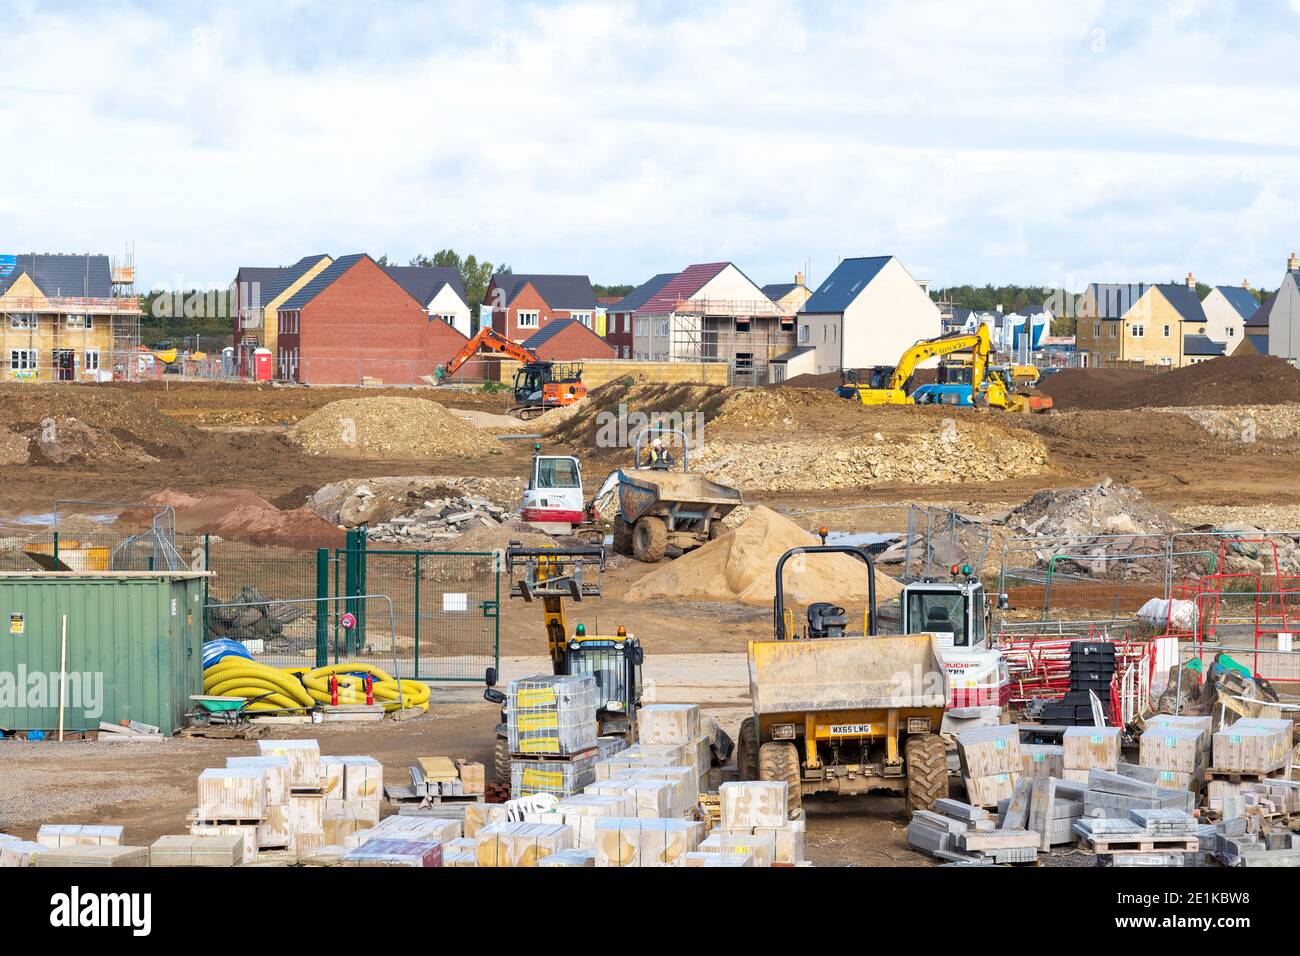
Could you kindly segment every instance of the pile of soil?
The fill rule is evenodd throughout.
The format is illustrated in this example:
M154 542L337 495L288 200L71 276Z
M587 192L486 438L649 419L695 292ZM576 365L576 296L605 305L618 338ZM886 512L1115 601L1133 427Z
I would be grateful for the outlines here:
M998 480L1044 472L1049 464L1046 447L1038 436L992 416L908 407L867 407L840 399L830 392L810 389L745 389L730 396L707 427L705 447L691 459L692 469L724 484L748 490L813 490L860 487L890 482L927 485Z
M316 546L341 546L346 538L340 529L322 519L307 507L284 511L252 492L231 489L200 496L194 496L167 490L150 497L145 503L155 505L170 505L175 511L177 532L184 534L206 533L253 543L290 545L306 543Z
M334 401L293 425L288 431L289 439L311 455L393 460L406 458L469 457L479 454L491 440L481 429L433 401L413 398L377 397Z
M1243 355L1223 357L1161 373L1136 369L1068 369L1049 375L1039 384L1042 392L1051 396L1057 409L1131 409L1149 407L1268 405L1300 402L1300 372L1282 359L1270 356Z
M185 428L156 410L149 403L127 393L77 385L48 386L13 383L0 385L0 464L77 465L99 464L110 465L144 464L182 458L194 438Z
M626 592L625 599L630 602L693 601L770 605L774 599L776 561L789 549L819 545L819 539L783 516L763 506L755 506L744 523L706 545L662 565L640 579ZM786 602L803 607L815 601L826 601L848 607L851 623L867 602L867 577L864 564L846 555L811 555L787 561L783 575ZM876 600L881 603L897 597L902 592L898 581L876 572Z
M737 389L685 383L671 384L655 383L637 384L628 379L618 379L590 391L585 400L567 408L552 410L532 422L538 432L560 442L575 446L629 449L640 430L651 423L686 430L696 443L694 434Z

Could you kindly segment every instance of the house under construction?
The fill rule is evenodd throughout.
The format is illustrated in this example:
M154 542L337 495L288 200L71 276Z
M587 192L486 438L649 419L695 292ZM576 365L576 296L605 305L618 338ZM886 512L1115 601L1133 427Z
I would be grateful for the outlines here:
M134 261L113 262L104 254L0 254L0 357L3 380L51 382L126 380L135 378L139 370L141 309L135 290Z
M731 262L692 265L678 274L634 313L633 358L651 361L698 361L727 363L731 384L766 384L770 379L769 363L796 346L796 317L769 298Z

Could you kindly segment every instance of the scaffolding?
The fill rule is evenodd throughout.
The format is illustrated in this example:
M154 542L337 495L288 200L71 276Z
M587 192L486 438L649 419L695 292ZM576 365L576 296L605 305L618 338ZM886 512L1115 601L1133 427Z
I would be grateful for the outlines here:
M109 298L80 296L5 296L0 314L0 370L6 380L24 380L46 382L73 381L134 380L140 375L141 309L136 289L133 257L128 253L124 260L112 260L112 294Z
M765 385L770 381L769 362L796 346L796 317L770 300L686 299L677 302L669 319L669 360L674 361L723 362L729 366L729 385Z

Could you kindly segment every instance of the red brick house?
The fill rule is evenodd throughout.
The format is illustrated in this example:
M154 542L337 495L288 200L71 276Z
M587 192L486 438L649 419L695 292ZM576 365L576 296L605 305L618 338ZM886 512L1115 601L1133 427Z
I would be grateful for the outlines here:
M467 339L449 323L427 313L427 308L368 255L358 254L339 258L279 307L279 350L284 359L286 380L309 384L361 384L367 379L393 385L419 385L423 376L430 376L466 344Z
M491 310L491 322L494 330L517 342L521 342L553 321L560 319L575 319L589 328L593 326L597 304L589 278L584 275L546 275L505 273L493 277L486 292L483 308Z
M618 357L614 347L576 319L556 319L521 343L536 353L540 359L565 362L586 359L612 359Z

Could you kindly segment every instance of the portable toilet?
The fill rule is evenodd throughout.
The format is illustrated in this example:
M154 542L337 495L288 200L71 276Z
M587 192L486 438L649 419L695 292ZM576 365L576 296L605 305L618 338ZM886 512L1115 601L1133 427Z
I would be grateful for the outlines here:
M222 349L221 356L221 372L223 377L233 377L235 373L235 356L233 347L228 346Z
M264 346L253 351L253 380L260 382L272 380L272 352Z

